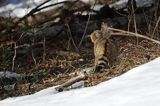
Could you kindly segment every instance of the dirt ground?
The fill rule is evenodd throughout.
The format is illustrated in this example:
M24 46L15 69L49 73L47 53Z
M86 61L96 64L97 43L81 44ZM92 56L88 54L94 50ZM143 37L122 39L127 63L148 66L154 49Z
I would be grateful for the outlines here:
M34 80L33 78L32 81L26 81L26 83L17 83L17 85L16 89L9 91L1 91L0 94L0 99L3 99L7 97L10 97L23 95L32 94L40 90L44 89L48 87L55 86L63 83L73 77L74 76L70 74L72 73L83 69L88 67L92 67L94 63L93 46L93 45L89 39L87 42L83 43L82 47L77 51L78 50L72 49L74 48L72 44L69 44L67 39L58 38L56 39L50 39L50 38L46 40L46 59L42 61L43 60L39 58L42 58L43 53L42 47L38 49L39 53L36 52L38 51L34 51L34 57L29 53L23 57L23 56L19 55L16 59L15 68L17 73L24 73L24 71L29 75L34 76ZM143 39L139 39L131 37L120 37L115 39L118 42L120 51L119 52L118 58L114 66L110 69L105 70L102 72L98 72L91 75L89 77L85 82L85 87L92 86L96 85L104 81L106 81L113 78L118 76L128 71L128 70L150 61L160 56L160 45L158 45L152 42ZM34 64L34 58L37 60L36 64ZM17 65L21 63L19 62L25 63L20 66ZM25 67L24 66L26 67L22 69L21 67Z

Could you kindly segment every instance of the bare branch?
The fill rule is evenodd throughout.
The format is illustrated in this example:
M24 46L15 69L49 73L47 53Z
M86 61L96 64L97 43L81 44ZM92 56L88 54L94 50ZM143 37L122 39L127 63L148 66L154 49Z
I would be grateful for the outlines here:
M152 35L153 37L155 33L160 21L160 15L156 23L155 27L153 31Z
M14 71L15 61L15 59L17 55L17 50L16 41L14 44L14 55L12 61L12 71Z
M88 75L87 73L80 73L78 76L71 79L59 86L55 88L56 90L60 92L64 90L64 88L68 87L77 82L87 79Z
M112 35L125 36L130 36L137 37L149 40L150 41L151 41L160 45L160 41L153 39L144 35L143 35L136 33L131 32L119 29L108 27L109 30L118 32L119 33L112 32Z

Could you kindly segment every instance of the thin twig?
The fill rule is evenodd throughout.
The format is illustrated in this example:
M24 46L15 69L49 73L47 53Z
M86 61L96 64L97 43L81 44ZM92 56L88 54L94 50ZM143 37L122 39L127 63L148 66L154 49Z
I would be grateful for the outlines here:
M160 21L160 15L159 17L156 24L152 34L153 37L154 35L156 30Z
M83 41L85 34L86 34L89 23L91 15L89 13L89 15L85 29L82 37L78 46L79 49Z
M35 66L37 64L36 60L34 56L33 48L31 48L31 53ZM34 39L33 37L33 41L31 45L34 45Z
M46 55L46 40L45 35L44 33L43 40L43 61L45 61Z
M135 14L135 9L133 5L134 5L133 2L133 0L132 1L132 11L133 21L135 33L139 33L137 31L137 27ZM138 37L136 37L137 41L137 46L138 44Z
M87 31L87 30L91 16L91 14L90 13L86 24L86 25L83 35L78 46L79 49L82 44L84 38ZM95 5L97 2L97 0L96 0L92 9L90 10L93 10L95 6Z
M36 10L39 11L46 8L54 6L61 4L68 3L70 1L61 1L63 2L58 2L54 4L52 4L42 7Z
M120 36L133 36L146 39L150 41L154 42L160 45L160 41L153 39L144 35L143 35L136 33L131 32L119 29L108 27L109 30L119 32L119 35ZM113 32L112 31L112 35L118 35L118 34L117 34Z
M38 8L47 3L52 0L47 0L45 1L31 10L30 12L18 20L15 25L21 21L32 15L36 12L37 12Z
M35 60L33 49L31 52L33 60L35 65L37 64L36 59Z
M16 41L14 44L14 55L12 61L12 71L14 71L15 61L17 55L17 51L16 48L17 50Z
M78 48L75 43L72 35L71 32L70 28L68 24L66 24L68 31L70 37L73 44L77 51L78 51Z
M131 15L129 15L128 18L128 31L130 31L130 27L132 19Z

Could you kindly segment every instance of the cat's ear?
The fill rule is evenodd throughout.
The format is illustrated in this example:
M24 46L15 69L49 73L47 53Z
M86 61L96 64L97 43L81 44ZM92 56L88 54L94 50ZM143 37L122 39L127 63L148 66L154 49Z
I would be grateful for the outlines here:
M93 33L91 33L90 37L92 42L95 43L96 40L102 37L102 36L99 30L94 31Z

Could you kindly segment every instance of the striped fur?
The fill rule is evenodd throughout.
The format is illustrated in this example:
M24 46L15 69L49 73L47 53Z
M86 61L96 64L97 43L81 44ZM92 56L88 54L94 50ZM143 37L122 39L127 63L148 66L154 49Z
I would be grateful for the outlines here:
M117 48L116 44L114 44L112 40L108 38L110 37L106 35L105 37L102 32L98 30L96 31L95 31L92 33L90 37L91 37L91 41L92 41L94 45L95 65L94 63L95 71L99 71L112 67L115 61L117 53Z

